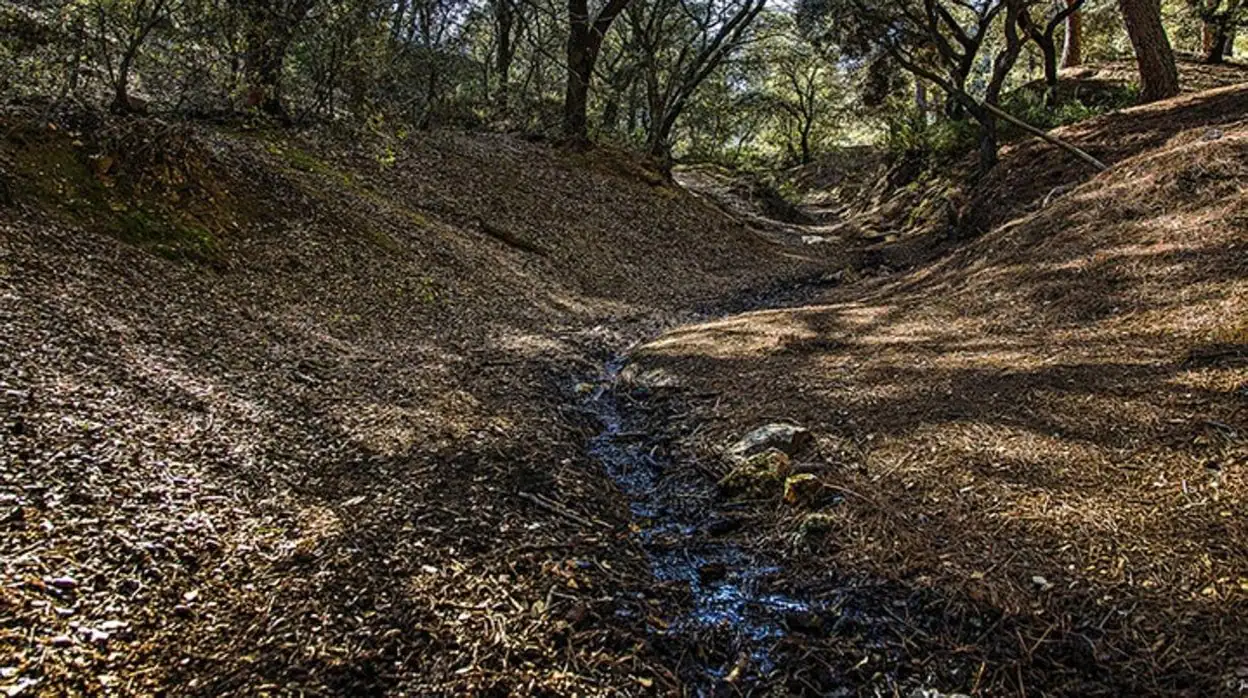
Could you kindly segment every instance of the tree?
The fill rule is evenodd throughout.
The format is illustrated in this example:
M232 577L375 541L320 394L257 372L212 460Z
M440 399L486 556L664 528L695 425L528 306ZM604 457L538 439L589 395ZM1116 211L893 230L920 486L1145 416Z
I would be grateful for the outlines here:
M760 106L767 110L772 133L777 136L790 160L805 164L813 161L818 142L835 128L830 122L830 118L844 109L843 99L850 91L836 65L842 61L838 54L818 51L799 34L791 16L786 13L771 13L766 18L766 26L759 31L764 35L748 52L758 75Z
M1204 62L1211 64L1221 64L1231 52L1236 30L1244 20L1244 4L1239 0L1189 0L1189 5L1202 23L1202 48Z
M1023 0L985 0L975 3L956 0L866 0L804 0L798 6L806 32L818 41L830 41L852 58L875 60L882 56L918 78L940 87L946 94L947 115L958 120L969 114L979 125L980 172L989 170L997 161L997 116L983 104L995 104L1022 49L1022 38L1019 32L1020 15L1025 7ZM980 96L972 93L968 81L974 70L986 63L979 57L998 18L1001 26L997 52L987 67Z
M515 39L517 6L516 0L492 0L490 4L493 11L495 48L494 65L497 76L497 87L493 98L500 115L505 118L509 115L510 93L510 77L517 48L517 43Z
M647 99L647 150L651 155L662 158L670 154L672 133L678 119L695 91L719 64L741 45L749 28L764 7L765 0L651 0L629 7L630 46L636 51L645 86Z
M245 104L269 115L284 119L289 117L282 99L283 76L286 56L297 30L312 10L316 0L230 0L245 19L244 28L246 47L244 58L244 73L246 81Z
M1078 7L1068 14L1065 21L1065 30L1061 62L1061 68L1072 68L1082 64L1082 39L1083 35L1082 18L1082 10ZM1066 0L1068 6L1077 3L1082 4L1082 0Z
M569 25L566 53L567 71L564 104L563 130L566 138L576 144L588 143L588 100L591 81L604 38L614 21L627 6L630 0L610 0L591 18L587 0L567 0Z
M1136 56L1141 88L1140 101L1145 103L1169 98L1179 94L1178 72L1172 49L1161 19L1160 0L1118 0L1128 34Z
M171 16L185 4L185 0L92 0L91 8L96 22L98 47L112 84L113 97L110 107L114 112L127 113L141 109L142 105L129 94L129 87L134 66L143 46L155 29L169 23Z
M1019 24L1026 36L1035 43L1042 53L1045 85L1045 105L1051 108L1056 106L1058 101L1058 56L1055 38L1056 29L1066 23L1069 28L1068 20L1080 10L1084 0L1067 0L1066 4L1043 24L1039 24L1031 18L1031 8L1023 7L1019 13ZM1066 48L1070 47L1069 41Z

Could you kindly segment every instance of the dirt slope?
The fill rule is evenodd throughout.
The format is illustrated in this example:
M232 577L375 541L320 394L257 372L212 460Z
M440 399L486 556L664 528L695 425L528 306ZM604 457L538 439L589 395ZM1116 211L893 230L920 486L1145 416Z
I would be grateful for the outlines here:
M601 694L674 683L647 647L649 570L626 534L627 513L610 484L583 452L585 419L565 408L576 371L591 375L604 352L673 310L803 271L803 264L626 159L605 154L573 155L503 137L433 134L402 140L230 132L149 122L106 124L68 117L50 130L1 125L0 163L13 204L0 209L0 651L4 689L26 694L316 695L514 693Z
M800 464L838 495L817 512L767 499L747 506L751 524L737 537L762 550L788 550L790 583L811 593L854 593L888 612L903 628L881 639L855 630L810 633L811 653L830 667L823 680L881 687L913 676L943 690L990 695L1237 695L1248 672L1248 441L1248 195L1248 126L1236 121L1248 91L1237 86L1101 118L1066 131L1085 146L1107 141L1135 156L1096 152L1116 165L1039 211L1011 220L942 261L894 278L844 288L802 307L755 312L675 330L642 348L639 371L660 371L692 397L681 408L699 428L686 447L700 463L717 463L725 443L760 423L789 418L814 429L820 448ZM1049 151L1015 172L1044 180L1060 156ZM1000 194L986 211L1002 221L1013 201Z

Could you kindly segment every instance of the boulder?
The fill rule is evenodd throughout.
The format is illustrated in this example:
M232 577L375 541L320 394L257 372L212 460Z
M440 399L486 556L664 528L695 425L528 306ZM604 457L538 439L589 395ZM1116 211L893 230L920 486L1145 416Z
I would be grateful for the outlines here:
M728 448L725 455L731 460L740 461L772 449L782 452L793 457L813 445L813 436L809 430L797 425L786 423L772 423L754 429Z

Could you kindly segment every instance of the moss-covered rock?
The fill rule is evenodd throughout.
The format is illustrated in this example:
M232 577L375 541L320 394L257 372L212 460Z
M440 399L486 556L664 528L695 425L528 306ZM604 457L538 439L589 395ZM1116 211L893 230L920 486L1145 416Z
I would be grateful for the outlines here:
M778 494L782 491L785 479L791 471L791 458L781 450L771 449L743 459L726 475L718 483L722 493L733 495L749 494L763 496Z

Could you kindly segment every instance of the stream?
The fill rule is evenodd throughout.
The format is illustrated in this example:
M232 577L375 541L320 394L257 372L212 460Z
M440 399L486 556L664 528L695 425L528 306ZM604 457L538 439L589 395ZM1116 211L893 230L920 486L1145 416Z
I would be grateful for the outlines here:
M600 421L602 431L589 442L590 451L629 500L637 538L649 557L654 577L661 582L688 585L693 607L660 632L701 649L716 646L698 659L699 695L715 695L719 687L767 676L776 668L773 649L786 636L788 620L823 612L823 603L776 592L770 583L782 568L721 537L739 523L721 511L731 506L718 501L715 481L696 468L680 467L666 453L661 440L647 433L642 419L634 414L626 386L620 386L620 374L627 360L619 356L608 362L592 393L586 398L586 409Z

